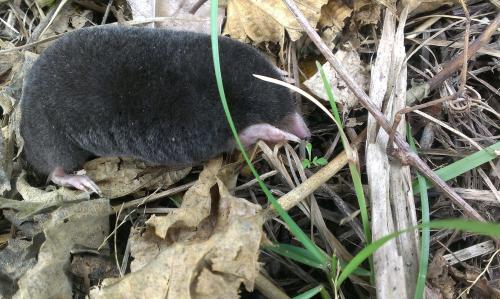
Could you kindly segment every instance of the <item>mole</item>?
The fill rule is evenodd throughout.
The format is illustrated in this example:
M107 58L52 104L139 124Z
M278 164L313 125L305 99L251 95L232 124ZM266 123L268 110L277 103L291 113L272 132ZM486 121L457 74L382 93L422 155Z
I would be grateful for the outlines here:
M24 157L36 172L46 176L55 184L98 193L99 187L87 176L72 174L87 160L96 156L116 156L131 157L156 165L179 167L197 164L234 149L236 144L225 116L216 83L209 35L183 31L106 25L84 28L67 33L52 44L40 55L25 79L22 91L20 132L24 139ZM310 137L310 131L299 112L295 99L287 88L259 80L252 75L257 74L282 79L281 73L254 48L227 37L219 37L220 60L223 82L229 108L242 143L247 147L260 140L271 143L286 141L299 141Z

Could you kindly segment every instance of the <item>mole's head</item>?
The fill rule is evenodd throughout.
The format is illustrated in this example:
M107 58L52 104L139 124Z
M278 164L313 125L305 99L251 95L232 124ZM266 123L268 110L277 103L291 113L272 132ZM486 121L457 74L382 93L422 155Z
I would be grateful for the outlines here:
M273 142L273 141L294 140L306 139L310 137L310 132L301 116L294 96L288 88L261 80L253 75L262 75L283 81L282 73L262 55L251 47L227 38L221 38L221 61L222 75L224 79L224 86L233 118L241 136L246 138L245 144L252 144L255 138Z
M240 135L244 144L248 146L254 143L259 139L272 143L276 143L288 140L297 142L301 140L309 139L311 134L303 118L299 112L298 106L294 96L288 88L264 81L252 76L252 79L247 87L244 97L244 104L238 106L236 117L237 127L241 128ZM280 78L278 73L268 74L275 78Z

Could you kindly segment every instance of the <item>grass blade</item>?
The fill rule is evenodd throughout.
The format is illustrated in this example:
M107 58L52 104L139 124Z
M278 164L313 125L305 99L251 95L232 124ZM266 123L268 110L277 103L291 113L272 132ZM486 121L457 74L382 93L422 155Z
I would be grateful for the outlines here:
M428 265L430 242L430 231L429 227L423 227L421 234L421 247L419 261L419 270L414 298L417 299L424 298L424 292ZM427 183L424 177L417 173L417 179L420 193L422 217L422 222L427 224L430 220L429 204L427 190ZM408 140L410 145L413 151L416 152L416 146L413 137L411 134L412 131L409 124L407 130Z
M322 291L324 288L324 286L322 285L318 285L318 286L307 291L297 296L293 297L293 299L307 299L311 298Z
M436 174L445 181L452 179L460 175L485 163L497 158L495 151L500 151L500 142L498 142L482 150L470 155L451 164L435 171ZM419 182L414 180L413 185L414 194L418 194L420 191ZM432 185L426 178L427 188L428 190Z
M326 266L328 262L328 258L307 236L285 211L283 209L260 178L259 175L253 166L242 144L231 116L224 90L221 73L217 29L218 0L212 0L210 4L210 9L211 43L214 67L217 85L222 105L230 127L236 142L246 162L261 188L266 195L268 200L281 218L285 221L292 233L303 245L309 251Z
M264 249L275 252L280 255L291 259L298 262L315 268L324 270L325 268L324 264L313 255L307 250L299 247L287 244L279 243L272 246L265 246Z

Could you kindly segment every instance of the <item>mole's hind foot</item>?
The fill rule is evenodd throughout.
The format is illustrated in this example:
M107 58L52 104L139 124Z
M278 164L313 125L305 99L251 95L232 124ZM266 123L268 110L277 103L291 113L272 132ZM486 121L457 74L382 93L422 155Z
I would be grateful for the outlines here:
M51 181L60 186L68 187L72 187L84 191L89 192L93 192L97 194L101 194L99 187L88 177L84 175L69 175L64 172L61 168L56 168L49 177Z

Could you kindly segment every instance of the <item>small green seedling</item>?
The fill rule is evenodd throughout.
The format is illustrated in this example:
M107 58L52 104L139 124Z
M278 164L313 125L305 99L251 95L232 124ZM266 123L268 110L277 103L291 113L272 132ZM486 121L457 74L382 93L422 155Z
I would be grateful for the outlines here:
M302 166L306 169L311 167L312 166L322 166L326 165L328 161L323 157L318 158L316 155L313 159L312 156L312 144L307 142L306 149L308 157L307 159L302 160Z

